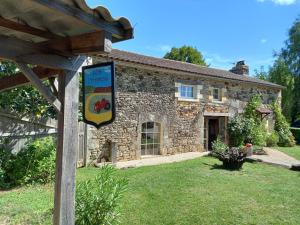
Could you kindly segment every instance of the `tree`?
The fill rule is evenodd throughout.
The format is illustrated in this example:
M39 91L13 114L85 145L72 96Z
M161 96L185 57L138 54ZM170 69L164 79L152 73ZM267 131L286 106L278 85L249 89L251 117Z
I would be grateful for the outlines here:
M285 42L285 46L282 50L281 52L281 56L285 62L288 67L294 78L293 99L292 97L293 105L292 110L292 114L291 116L293 121L297 119L300 115L300 61L300 15L295 21L289 31L289 37L287 41Z
M294 77L285 61L280 57L278 57L278 58L274 63L274 64L269 70L268 79L269 81L286 87L287 88L282 90L282 112L289 122L290 121L292 120L292 112L295 99L293 99L294 93Z
M9 90L0 93L0 108L18 115L21 117L25 116L30 118L35 117L33 118L49 117L54 118L56 114L54 109L40 94L34 87L29 85L27 86L19 87ZM19 71L14 63L6 61L2 61L4 62L0 62L0 78L3 77L12 75Z
M196 48L189 46L183 45L185 46L183 46L179 48L173 47L170 52L166 53L167 54L163 57L166 59L168 59L185 62L196 64L204 66L208 66L205 61L202 54Z
M269 80L269 76L268 72L265 71L263 66L259 69L261 70L256 70L256 69L254 70L255 74L255 77L261 80L267 80L265 81Z

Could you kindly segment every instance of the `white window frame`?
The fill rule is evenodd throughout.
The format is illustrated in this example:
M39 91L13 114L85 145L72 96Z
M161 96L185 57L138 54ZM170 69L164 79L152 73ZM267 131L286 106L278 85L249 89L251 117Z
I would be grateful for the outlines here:
M212 98L213 102L222 102L222 89L218 88L213 88L212 91ZM215 98L215 90L218 90L218 98Z
M195 99L195 86L193 85L181 84L179 88L180 98L185 99ZM193 89L192 90L191 94L193 95L191 97L186 95L191 92L186 90L186 92L185 90L186 96L181 95L183 94L182 92L182 88L185 88L184 87Z

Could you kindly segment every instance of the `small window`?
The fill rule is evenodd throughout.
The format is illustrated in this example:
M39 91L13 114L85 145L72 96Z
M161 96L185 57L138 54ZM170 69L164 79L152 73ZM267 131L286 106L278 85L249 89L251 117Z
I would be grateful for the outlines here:
M214 88L213 91L213 100L216 101L221 101L222 99L221 94L221 90L218 88Z
M141 141L141 155L159 155L160 153L160 124L158 123L151 122L147 122L142 124Z
M188 85L181 85L180 88L180 97L185 98L194 98L194 86Z

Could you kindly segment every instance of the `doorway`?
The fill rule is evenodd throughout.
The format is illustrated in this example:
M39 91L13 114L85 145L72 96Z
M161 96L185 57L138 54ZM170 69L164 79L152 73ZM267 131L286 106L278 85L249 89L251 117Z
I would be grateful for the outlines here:
M209 119L208 122L208 150L212 150L212 142L216 140L219 134L219 119Z

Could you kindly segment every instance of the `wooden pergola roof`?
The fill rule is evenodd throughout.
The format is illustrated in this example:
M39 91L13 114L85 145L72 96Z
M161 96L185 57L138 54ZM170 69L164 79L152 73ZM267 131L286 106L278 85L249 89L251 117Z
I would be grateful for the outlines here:
M125 18L114 19L106 8L100 7L92 9L87 6L84 0L0 0L0 59L14 61L20 70L20 73L0 79L0 91L30 83L34 85L39 91L56 109L58 117L58 127L57 144L55 190L53 224L58 225L75 225L75 189L76 155L78 148L78 116L79 94L79 82L78 71L88 56L95 54L106 54L110 52L113 43L133 38L133 30L129 21ZM42 79L49 79L52 90L42 83ZM58 82L51 78L58 76Z
M37 76L43 79L59 75L58 69L64 69L71 70L74 63L70 58L79 55L90 55L102 53L109 53L113 43L133 38L133 29L128 19L121 17L114 20L107 8L99 6L93 9L88 6L84 0L1 0L0 15L0 59L7 59L23 63L33 64L37 66L36 71ZM28 83L28 79L21 74L0 80L0 91L5 90ZM44 69L45 68L54 68L54 70Z

